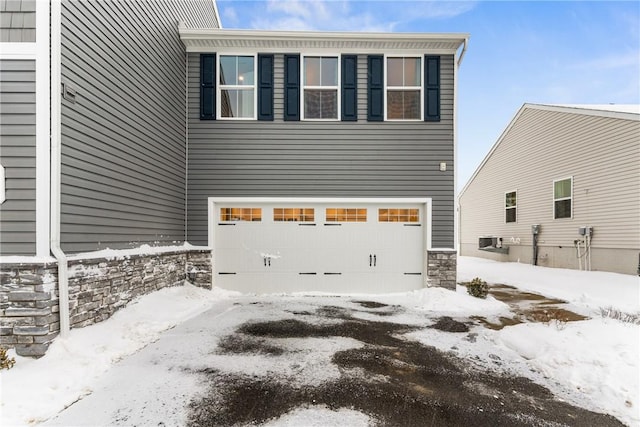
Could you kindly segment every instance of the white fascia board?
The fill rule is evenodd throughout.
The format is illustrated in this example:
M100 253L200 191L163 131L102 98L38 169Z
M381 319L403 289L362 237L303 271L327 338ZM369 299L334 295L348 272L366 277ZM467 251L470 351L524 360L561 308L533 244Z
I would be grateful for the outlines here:
M342 40L347 41L360 40L372 43L390 41L399 42L445 41L449 42L456 41L460 45L464 40L469 38L469 33L424 33L390 32L342 32L320 31L289 31L267 30L220 29L210 28L180 28L181 38L206 38L248 40L307 40L311 41L326 40Z
M528 108L533 109L577 114L613 118L626 119L636 121L640 121L640 105L618 105L614 104L610 105L566 105L544 104L525 104Z
M13 59L35 59L37 55L37 47L36 43L30 42L23 43L21 42L2 42L0 45L0 59L8 60ZM35 3L38 5L40 2Z
M182 41L188 52L197 52L218 51L226 49L240 49L267 51L276 53L310 49L339 51L341 53L379 53L383 51L391 51L395 53L428 52L435 54L455 54L461 46L468 40L469 34L423 33L385 33L285 31L226 30L218 29L192 29L179 26L178 30Z
M36 83L35 87L36 91L36 256L41 257L50 256L50 144L50 95L51 91L50 82L50 56L49 47L50 27L49 18L50 14L49 7L49 2L39 1L36 4Z
M216 0L211 0L213 4L214 11L219 28L222 29L223 27L220 14L219 11Z

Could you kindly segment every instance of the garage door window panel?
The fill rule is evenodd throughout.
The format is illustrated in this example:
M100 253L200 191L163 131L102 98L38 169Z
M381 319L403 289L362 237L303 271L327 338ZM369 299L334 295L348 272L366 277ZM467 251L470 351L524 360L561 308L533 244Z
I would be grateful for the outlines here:
M315 210L312 208L274 208L273 213L274 217L273 218L275 222L314 222L315 214Z
M367 208L326 208L326 222L367 222Z
M235 208L220 208L220 220L224 222L258 222L262 221L262 208Z
M394 208L389 209L379 209L379 213L378 218L379 222L390 222L413 223L419 223L420 220L419 209L412 209Z

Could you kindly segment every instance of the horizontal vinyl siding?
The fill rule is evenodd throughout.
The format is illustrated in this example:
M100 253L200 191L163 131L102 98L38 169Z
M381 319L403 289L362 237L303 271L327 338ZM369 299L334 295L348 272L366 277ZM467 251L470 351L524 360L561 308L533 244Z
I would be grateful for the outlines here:
M34 60L0 60L0 163L5 169L6 200L0 206L0 255L34 255L36 236L36 197L35 193L36 169L36 143L35 64Z
M185 126L185 51L177 33L177 25L182 19L190 26L215 25L213 1L198 0L187 2L107 2L99 1L63 2L62 40L62 81L76 92L75 104L64 98L62 102L62 239L63 250L70 252L88 251L105 248L124 248L145 243L155 245L180 243L184 240L185 218L186 133Z
M573 241L578 238L578 227L586 225L594 227L593 248L640 249L640 122L636 121L534 109L527 109L520 116L497 148L461 196L461 239L463 244L477 243L478 236L491 235L503 237L505 244L509 244L512 237L524 245L531 245L532 241L530 228L531 224L541 224L542 230L539 238L541 246L573 247ZM573 176L573 219L553 219L553 180L566 178ZM504 192L517 190L517 223L504 224Z
M0 42L36 42L36 0L0 0Z
M370 123L366 121L366 55L358 55L358 122L283 121L283 55L275 54L274 79L275 88L274 101L275 121L199 121L199 54L189 54L189 137L188 240L195 244L207 244L207 197L219 196L294 197L432 197L434 201L432 246L437 247L453 247L453 211L454 199L453 176L453 56L443 57L443 121L436 123L414 122L384 122ZM446 172L439 172L439 163L444 161L449 165Z

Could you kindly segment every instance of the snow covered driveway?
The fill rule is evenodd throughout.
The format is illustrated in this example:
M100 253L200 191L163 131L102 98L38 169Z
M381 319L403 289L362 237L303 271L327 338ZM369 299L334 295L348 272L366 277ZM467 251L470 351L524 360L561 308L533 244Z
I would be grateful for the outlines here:
M562 402L547 389L519 375L505 375L500 368L502 357L494 353L484 361L476 363L429 345L429 341L442 341L439 336L449 336L451 340L471 346L478 345L476 326L467 318L456 318L385 302L385 298L366 298L314 296L302 297L271 296L267 297L240 297L218 304L211 310L163 334L159 340L121 362L95 385L93 392L45 425L244 425L258 423L274 425L420 425L526 425L555 422L565 425L621 425L616 420ZM490 301L475 307L480 312L495 311L502 307Z
M495 318L511 315L508 306L492 298L481 300L468 296L462 286L455 292L432 288L401 294L344 296L310 295L239 296L218 289L207 291L190 286L169 288L141 298L103 323L72 331L68 340L56 340L45 357L37 360L18 357L16 367L0 374L0 425L166 425L222 425L261 422L271 426L306 426L391 424L478 425L531 425L541 421L572 425L618 425L616 420L579 409L612 415L627 425L639 424L639 325L601 317L599 307L614 307L629 313L640 313L637 277L601 273L593 274L460 258L459 277L463 281L479 275L492 283L508 284L568 300L572 309L592 318L574 322L525 323L498 330L487 329L471 317Z

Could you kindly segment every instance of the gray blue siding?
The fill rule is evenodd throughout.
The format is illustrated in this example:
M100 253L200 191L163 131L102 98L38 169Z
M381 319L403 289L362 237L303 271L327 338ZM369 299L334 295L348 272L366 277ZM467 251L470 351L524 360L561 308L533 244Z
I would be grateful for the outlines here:
M200 121L199 116L199 54L189 54L188 67L189 106L188 165L188 240L194 244L207 244L207 197L217 196L294 197L433 197L433 247L453 247L454 224L453 79L454 61L451 55L442 57L442 120L438 122L384 122L370 123L366 121L367 106L366 93L367 68L365 55L358 56L358 122L283 122L283 55L276 53L274 72L275 121ZM448 162L447 172L439 172L439 162Z
M0 42L36 42L36 15L35 11L36 5L36 0L0 0Z
M62 82L76 92L75 101L62 99L62 144L61 237L63 250L70 252L88 251L105 248L124 248L146 243L152 245L179 244L184 240L185 226L185 51L177 33L178 22L185 21L189 25L216 25L212 2L203 0L188 2L160 2L98 1L62 2Z
M6 200L0 206L0 254L5 256L10 255L35 255L36 229L36 183L36 133L35 60L1 60L0 65L0 163L5 169Z

